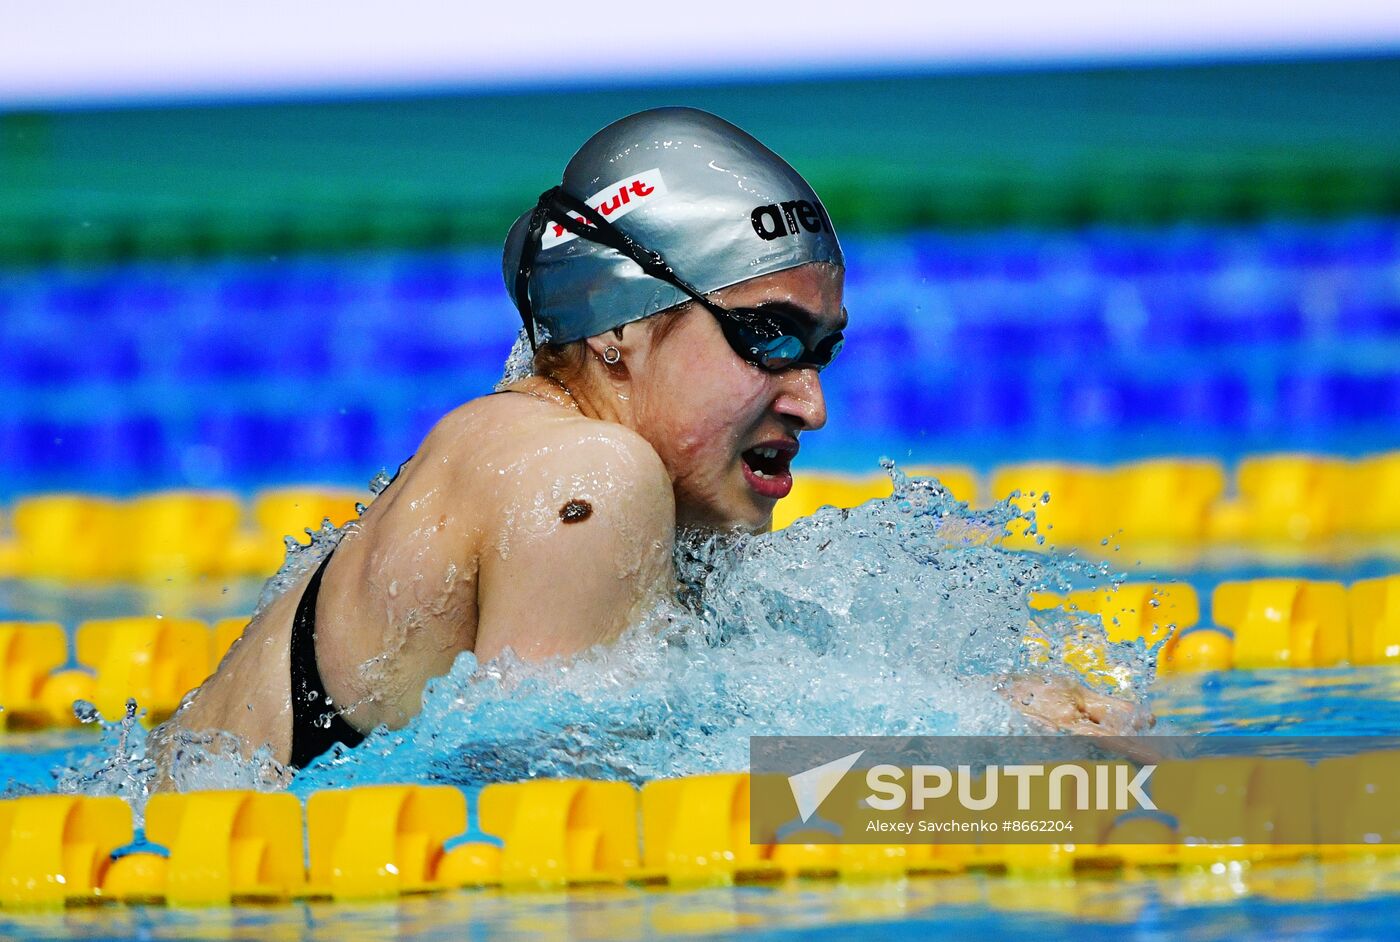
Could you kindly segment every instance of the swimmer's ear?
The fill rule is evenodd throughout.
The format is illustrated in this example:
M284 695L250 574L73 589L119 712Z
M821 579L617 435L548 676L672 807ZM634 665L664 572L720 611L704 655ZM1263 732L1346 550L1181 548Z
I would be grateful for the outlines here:
M586 343L591 354L613 377L620 379L628 376L630 367L635 363L635 357L639 353L636 342L641 331L634 330L629 332L629 336L624 336L620 329L615 329L604 334L587 338Z

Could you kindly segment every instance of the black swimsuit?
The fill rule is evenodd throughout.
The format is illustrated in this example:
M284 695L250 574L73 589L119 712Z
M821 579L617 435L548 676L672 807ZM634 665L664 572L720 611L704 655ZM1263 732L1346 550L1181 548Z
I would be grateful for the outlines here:
M315 610L323 575L332 555L333 549L320 563L301 598L293 620L290 645L290 666L292 721L291 765L298 770L339 742L351 748L363 741L364 735L345 721L325 690L318 668L315 650Z
M347 723L327 693L318 668L315 647L316 606L323 576L334 549L320 563L301 597L293 621L289 648L292 718L292 743L290 765L299 770L340 742L351 749L360 744L366 736ZM392 485L412 458L402 464L385 487ZM489 395L499 395L512 392L526 394L520 390L503 390Z
M315 648L316 607L323 575L334 552L334 547L321 561L303 593L294 616L289 647L292 718L292 743L290 765L299 770L339 742L352 749L362 742L366 736L346 722L327 692L319 671ZM385 487L392 485L412 458L403 462Z

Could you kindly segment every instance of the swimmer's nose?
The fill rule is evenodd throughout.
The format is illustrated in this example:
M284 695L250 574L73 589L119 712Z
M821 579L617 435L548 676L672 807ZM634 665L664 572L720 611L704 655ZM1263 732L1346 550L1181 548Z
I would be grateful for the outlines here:
M803 430L815 430L824 427L827 419L825 400L818 371L811 367L796 367L784 371L780 375L781 388L774 409L781 415L796 419Z

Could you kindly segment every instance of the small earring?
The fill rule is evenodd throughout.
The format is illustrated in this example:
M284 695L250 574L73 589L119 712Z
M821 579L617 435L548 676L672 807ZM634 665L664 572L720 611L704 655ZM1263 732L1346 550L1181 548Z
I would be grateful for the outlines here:
M604 348L603 355L603 359L606 364L613 365L617 364L621 359L621 353L619 349L612 345L608 345Z

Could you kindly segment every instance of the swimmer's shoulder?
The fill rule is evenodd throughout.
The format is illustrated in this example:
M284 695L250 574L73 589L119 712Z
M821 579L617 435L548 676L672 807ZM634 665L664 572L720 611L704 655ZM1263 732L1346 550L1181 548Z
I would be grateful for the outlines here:
M672 483L655 449L642 436L624 426L571 413L535 423L523 423L516 428L509 447L502 452L491 476L493 488L503 503L511 503L528 494L588 501L601 508L601 504L611 504L625 509L627 517L648 516L662 522L673 520L675 511Z
M555 490L562 482L592 479L595 484L606 481L612 494L627 496L669 519L674 517L674 497L670 479L656 451L645 438L625 426L580 415L575 409L518 392L480 397L444 415L425 438L418 455L427 464L452 466L460 480L481 498L509 499L524 490Z

